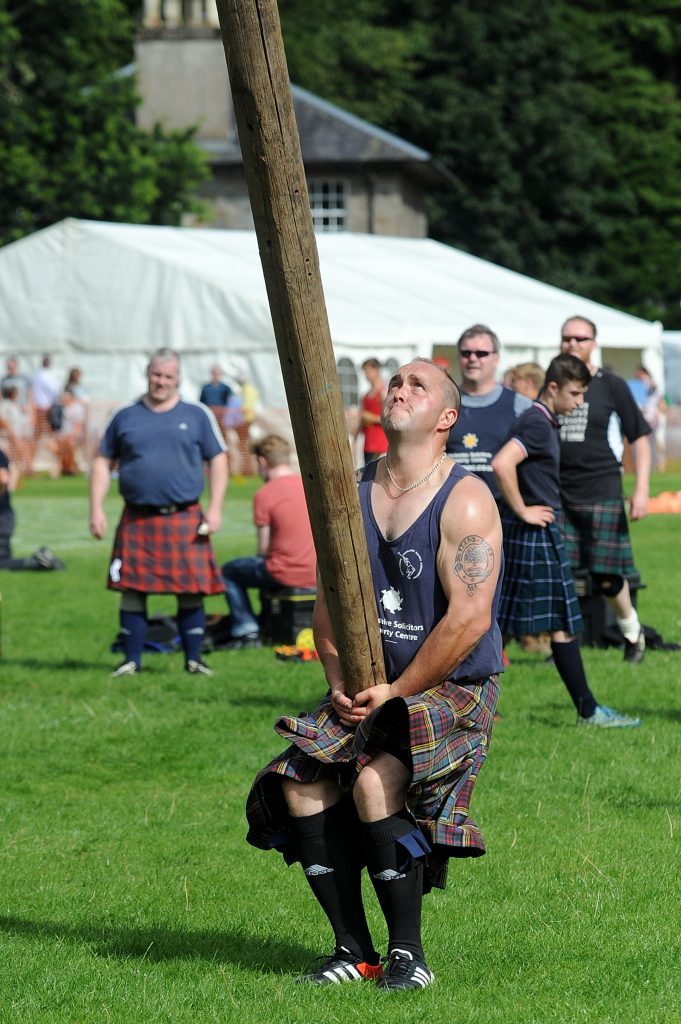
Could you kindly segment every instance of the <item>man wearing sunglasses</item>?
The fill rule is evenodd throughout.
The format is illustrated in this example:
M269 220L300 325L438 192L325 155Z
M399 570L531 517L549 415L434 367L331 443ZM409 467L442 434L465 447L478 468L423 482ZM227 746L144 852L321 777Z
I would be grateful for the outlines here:
M462 386L460 416L450 433L447 452L455 457L457 462L477 475L488 485L497 501L501 498L492 467L492 459L506 442L510 430L517 417L532 405L531 400L497 382L500 344L497 336L488 326L477 324L464 331L457 342Z
M594 582L613 609L624 638L624 659L633 663L641 662L645 649L645 636L631 598L628 577L635 572L622 489L621 464L625 437L629 441L634 459L635 485L630 502L630 514L633 521L643 518L647 513L650 467L649 428L624 380L591 361L596 345L596 326L588 318L576 316L565 321L561 334L561 351L577 356L589 368L591 379L583 405L568 417L561 417L561 453L560 478L563 515L562 530L568 556L573 568L588 569Z

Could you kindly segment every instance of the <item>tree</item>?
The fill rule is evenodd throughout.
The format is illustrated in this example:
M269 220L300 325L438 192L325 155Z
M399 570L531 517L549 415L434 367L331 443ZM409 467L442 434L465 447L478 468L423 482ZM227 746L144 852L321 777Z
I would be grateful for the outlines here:
M0 160L3 170L3 186L0 192L0 242L7 242L68 216L146 223L178 224L183 212L194 207L196 187L206 174L204 157L191 140L192 132L142 132L134 124L134 111L138 102L131 66L134 28L123 0L72 0L62 5L46 0L0 0Z
M681 65L681 0L643 8L633 0L517 0L513 5L501 0L358 0L349 12L328 0L321 0L312 19L302 0L280 0L292 79L432 152L453 174L453 182L429 195L430 231L437 238L508 267L644 316L662 318L668 326L681 326L681 249L679 178L681 167L681 104L678 69Z

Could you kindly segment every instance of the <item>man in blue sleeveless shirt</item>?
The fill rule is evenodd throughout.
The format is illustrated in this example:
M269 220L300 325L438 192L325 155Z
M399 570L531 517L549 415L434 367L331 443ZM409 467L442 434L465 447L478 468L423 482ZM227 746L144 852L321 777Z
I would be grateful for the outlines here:
M462 384L461 409L459 417L449 436L447 451L454 456L459 464L469 469L486 482L496 499L500 500L500 493L492 468L492 459L505 443L511 428L517 417L532 405L531 399L497 383L500 345L497 335L486 325L477 324L464 331L457 343Z
M498 510L487 486L446 457L445 443L459 412L459 390L447 373L428 360L418 359L398 370L391 379L381 416L389 444L387 456L365 467L359 490L389 683L364 689L353 700L347 696L321 582L315 609L315 639L330 691L313 713L280 717L275 729L292 745L258 774L248 800L249 842L262 849L279 849L289 863L300 861L310 886L334 931L335 951L301 979L319 985L372 979L385 991L424 988L434 980L426 964L420 934L422 894L433 886L444 887L449 857L483 855L484 842L468 811L474 782L487 754L502 667L502 643L495 616L500 592L502 538ZM366 865L388 927L388 955L382 968L369 931L361 895L361 865Z

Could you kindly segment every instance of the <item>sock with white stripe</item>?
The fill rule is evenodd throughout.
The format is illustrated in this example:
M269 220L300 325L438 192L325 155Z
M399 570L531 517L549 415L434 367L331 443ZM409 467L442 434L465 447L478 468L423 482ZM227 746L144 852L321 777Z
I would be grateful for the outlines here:
M121 608L119 617L125 661L133 661L139 668L141 664L143 647L147 631L147 619L145 611L132 611Z
M357 846L353 822L348 820L348 813L354 814L354 806L348 801L341 802L315 815L289 818L289 824L309 886L333 929L336 946L345 948L350 955L370 964L378 964L380 957L374 949L365 914L361 890L361 866L356 855Z
M186 661L199 661L205 632L205 613L203 603L191 606L184 606L178 602L177 612L178 628Z
M415 824L406 810L375 822L362 823L367 868L388 927L388 950L399 948L412 954L414 958L423 961L424 957L420 932L423 889L423 859L414 857L404 846L400 845L399 840L415 832Z

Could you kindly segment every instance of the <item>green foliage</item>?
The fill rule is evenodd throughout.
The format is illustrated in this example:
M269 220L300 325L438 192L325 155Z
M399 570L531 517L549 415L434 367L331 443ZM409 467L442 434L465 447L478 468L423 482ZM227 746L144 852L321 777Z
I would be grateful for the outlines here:
M183 212L194 207L193 192L206 173L204 158L191 141L192 132L163 133L158 127L151 135L136 129L133 116L138 101L133 78L127 70L132 60L133 25L122 0L71 0L66 4L55 4L45 0L0 0L0 159L3 169L3 187L0 191L0 242L7 242L68 216L146 223L177 224Z
M292 978L329 945L329 931L296 866L287 869L280 857L247 846L244 800L256 771L282 747L272 727L277 715L310 707L324 687L319 665L278 662L269 649L211 654L212 680L185 676L179 655L149 655L142 675L113 683L107 675L116 659L107 649L116 630L117 598L103 587L119 498L109 495L110 537L103 544L87 538L86 480L26 479L13 499L18 515L17 555L49 542L68 565L62 573L0 573L2 600L0 727L2 738L0 957L0 1020L20 1024L227 1024L283 1024L486 1021L496 1024L613 1024L679 1020L678 897L679 830L677 678L681 652L651 652L639 667L624 666L617 651L585 650L586 668L599 699L643 716L644 725L630 733L577 730L567 696L551 666L512 647L489 758L476 787L471 811L485 833L489 854L478 861L452 861L448 889L425 898L424 943L437 983L419 996L387 997L369 985L321 990L297 986ZM679 517L657 515L632 526L637 563L648 588L641 593L641 614L669 639L680 639L676 596L681 571L673 559ZM252 483L230 486L218 546L221 559L253 550ZM380 948L386 940L374 895L367 886L368 917ZM655 478L656 490L681 488L679 475ZM224 610L222 598L210 598L209 612ZM156 599L170 611L172 599Z
M681 326L681 198L677 189L681 164L681 102L678 69L681 58L680 0L652 8L635 3L535 0L466 2L458 0L366 0L347 11L327 1L310 17L300 0L280 0L291 78L430 151L452 174L454 180L429 195L431 233L439 239L516 270L647 317L663 319L667 327Z

